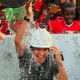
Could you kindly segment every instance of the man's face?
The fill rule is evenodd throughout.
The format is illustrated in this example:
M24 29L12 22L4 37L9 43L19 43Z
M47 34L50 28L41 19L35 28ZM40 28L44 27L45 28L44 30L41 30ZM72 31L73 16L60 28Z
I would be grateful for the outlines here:
M48 49L46 48L35 48L37 49L33 49L34 58L39 64L43 63L48 55Z
M66 23L69 25L73 22L75 15L75 8L73 7L71 8L66 8L63 13L64 18Z

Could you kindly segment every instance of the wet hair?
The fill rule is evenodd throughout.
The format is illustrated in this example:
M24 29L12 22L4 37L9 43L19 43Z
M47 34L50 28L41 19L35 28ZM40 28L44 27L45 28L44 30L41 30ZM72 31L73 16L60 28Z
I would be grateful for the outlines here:
M36 47L30 46L30 49L33 50L38 48L40 47ZM49 48L44 48L47 49L49 50Z
M34 47L32 46L30 46L30 49L34 49Z
M68 8L75 8L74 4L70 2L66 2L64 3L63 3L61 7L62 11L63 13L65 9Z

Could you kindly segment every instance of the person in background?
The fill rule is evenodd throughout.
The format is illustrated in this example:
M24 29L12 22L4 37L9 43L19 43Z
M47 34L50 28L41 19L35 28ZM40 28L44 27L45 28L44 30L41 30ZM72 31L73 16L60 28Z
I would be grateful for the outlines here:
M56 34L67 33L68 34L79 33L80 31L80 23L78 21L74 21L75 15L75 7L72 3L68 2L70 3L63 3L62 5L62 9L63 19L59 19L53 20L48 21L49 29L50 32Z
M33 15L34 20L37 20L40 16L41 15L46 13L46 9L48 5L49 3L50 5L50 0L36 0L36 2L35 2L33 7L34 17Z
M10 21L6 20L6 15L4 10L1 10L0 13L0 31L5 34L7 35L10 34L10 30L8 28L9 22Z
M42 14L38 20L37 21L37 22L41 28L46 28L48 31L48 21L51 20L52 21L56 19L63 19L61 16L61 9L59 8L60 7L55 4L52 4L52 3L48 6L47 10L47 14Z
M47 9L50 4L54 4L60 7L62 3L67 2L69 2L69 0L36 0L36 3L35 1L33 9L34 15L34 20L40 19L39 18L40 16L46 14L47 13ZM57 16L56 14L55 16ZM54 19L55 19L55 18L54 17Z

